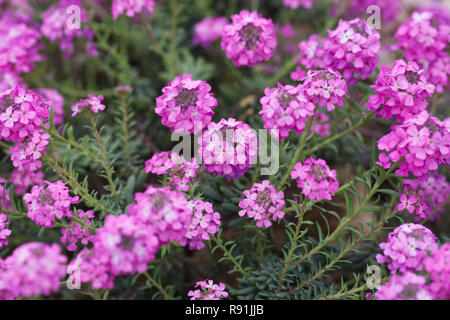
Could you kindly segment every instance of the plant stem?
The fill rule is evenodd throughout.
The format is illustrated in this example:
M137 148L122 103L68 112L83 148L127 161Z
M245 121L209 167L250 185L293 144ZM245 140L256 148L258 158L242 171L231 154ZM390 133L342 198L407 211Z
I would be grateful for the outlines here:
M286 173L278 186L278 190L281 190L283 187L287 182L290 176L291 171L294 169L295 164L299 161L301 156L302 156L302 152L306 143L312 124L314 117L315 116L310 116L307 120L306 125L301 136L299 137L297 149L295 154L288 168Z
M229 250L226 247L223 243L223 241L220 237L220 233L218 236L213 238L213 239L219 249L220 248L224 253L225 257L227 257L229 261L231 261L246 280L250 281L250 279L247 273L243 268L240 263L236 260Z
M304 157L305 156L306 157L321 149L331 143L347 135L352 133L361 127L366 123L374 116L376 112L372 111L367 114L366 117L363 118L357 123L346 130L337 134L336 134L329 138L317 144L313 147L305 151Z
M122 127L124 138L124 147L125 153L129 167L133 167L131 155L129 148L129 139L128 120L129 122L128 115L128 105L125 97L121 96L120 98L122 110L122 117L123 115L122 123Z
M111 191L114 197L120 202L121 202L121 200L116 188L115 184L113 179L111 166L110 166L107 158L107 154L104 147L103 143L102 143L100 134L97 127L97 123L96 119L94 115L88 112L88 116L91 122L91 126L96 140L98 145L101 157L101 163L105 171L108 182L111 188Z
M286 275L293 257L293 255L297 247L297 243L299 239L300 231L301 227L303 223L304 215L308 206L309 199L305 197L304 201L303 201L301 210L299 214L298 219L295 230L294 235L291 239L290 249L289 250L286 258L285 263L280 276L278 283L278 292L282 291L281 290L282 283Z
M347 216L343 218L337 228L320 243L311 250L303 255L300 259L294 262L294 267L304 262L311 257L317 253L325 246L339 236L348 226L352 222L354 218L358 216L361 211L365 208L367 204L370 200L375 194L378 190L382 184L392 173L398 166L398 161L386 172L385 178L375 183L371 190L366 197L352 216Z
M144 275L145 275L147 279L151 282L153 286L155 286L158 290L164 297L167 300L175 300L175 298L168 293L161 285L161 284L156 281L146 270L143 274Z

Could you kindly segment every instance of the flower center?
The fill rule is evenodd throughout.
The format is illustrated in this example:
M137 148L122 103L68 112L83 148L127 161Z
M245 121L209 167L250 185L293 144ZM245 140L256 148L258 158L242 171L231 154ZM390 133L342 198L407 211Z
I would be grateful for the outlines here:
M119 245L120 248L126 251L129 251L133 249L135 240L134 237L130 236L122 235L120 244Z
M260 35L262 31L263 30L259 27L255 27L253 24L249 23L241 29L239 33L239 36L240 34L242 40L246 43L246 48L249 50L254 50L257 45L260 41Z
M161 210L164 206L168 199L165 194L161 193L162 192L158 192L151 198L152 209L157 212Z
M190 107L196 105L197 99L197 89L190 89L182 88L179 92L177 96L175 98L175 102L177 106L180 106L183 111L184 111Z
M279 103L282 108L285 109L290 106L291 101L295 100L294 99L294 97L286 92L285 90L279 90L278 97Z
M365 30L364 26L354 23L356 24L351 24L351 29L352 27L353 31L365 37L368 37L368 33Z
M405 74L405 76L408 82L412 84L417 84L419 81L419 77L420 77L418 73L413 71L406 71Z

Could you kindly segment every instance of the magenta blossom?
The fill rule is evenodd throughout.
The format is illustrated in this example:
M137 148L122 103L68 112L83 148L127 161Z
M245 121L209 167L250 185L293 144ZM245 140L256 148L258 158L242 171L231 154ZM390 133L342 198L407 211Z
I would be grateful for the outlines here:
M193 80L191 75L185 73L182 77L178 76L164 88L162 90L162 95L156 98L156 103L155 112L162 117L162 124L168 127L173 131L180 133L197 133L204 128L210 123L214 113L213 109L217 106L217 101L211 92L211 86L203 80Z
M265 19L256 12L251 12L244 10L237 14L231 16L232 23L225 26L222 37L221 46L228 58L232 60L237 67L244 66L251 67L259 62L269 60L272 56L276 48L277 42L275 29L271 19Z
M291 179L298 179L298 187L302 190L303 194L313 200L320 201L324 199L331 200L334 194L339 188L339 184L336 178L336 171L330 169L324 160L320 159L315 160L314 158L310 157L302 163L298 162L291 173Z
M225 285L222 283L216 284L211 280L207 279L202 281L198 281L195 286L196 290L191 290L188 292L188 296L191 297L191 300L220 300L223 296L224 298L228 297L228 292L225 291Z
M284 211L282 211L285 204L284 197L284 193L281 191L277 192L274 186L269 183L271 181L265 180L261 183L255 183L250 190L245 190L243 193L243 198L239 203L239 207L243 209L239 211L239 216L248 215L249 218L253 218L256 222L256 225L260 228L264 227L267 228L272 225L272 221L276 221L284 217Z

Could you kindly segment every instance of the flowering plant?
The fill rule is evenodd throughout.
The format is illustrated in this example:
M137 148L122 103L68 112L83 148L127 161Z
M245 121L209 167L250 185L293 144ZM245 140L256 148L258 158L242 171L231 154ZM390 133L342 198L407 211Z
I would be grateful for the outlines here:
M450 60L450 11L443 5L413 7L413 12L402 11L407 0L337 1L293 0L265 1L153 0L39 0L0 0L0 283L0 299L181 299L204 300L235 299L450 299L450 224L449 203L450 119L448 115ZM381 9L383 17L367 16L367 6Z

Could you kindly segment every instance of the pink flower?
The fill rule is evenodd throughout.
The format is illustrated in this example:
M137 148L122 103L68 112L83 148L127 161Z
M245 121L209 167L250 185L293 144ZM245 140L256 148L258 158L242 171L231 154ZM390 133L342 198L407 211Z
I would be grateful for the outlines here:
M133 17L137 14L143 13L147 13L152 14L154 10L155 2L154 0L113 0L112 7L112 15L115 21L120 14L126 13L126 17Z
M59 2L52 5L44 12L42 18L43 22L40 29L42 34L52 42L59 41L60 49L64 52L66 57L69 57L73 54L75 38L84 38L87 40L86 47L86 53L89 55L96 55L96 50L91 47L95 47L94 38L94 34L92 30L85 27L88 21L88 17L81 0L59 0ZM66 10L71 6L77 6L80 10L80 25L71 26L73 17L72 12Z
M33 187L30 193L25 194L23 198L27 205L28 209L28 217L32 220L39 226L47 228L53 227L55 217L61 219L65 217L69 218L73 216L73 212L70 208L71 203L72 204L78 203L78 196L72 197L70 196L68 187L64 185L64 183L60 181L53 183L46 181Z
M313 200L320 201L324 199L331 200L333 195L339 189L339 184L336 178L336 171L330 169L324 160L320 159L315 160L314 158L310 157L302 163L298 162L291 173L291 179L298 179L298 187L302 189L303 194Z
M80 99L80 101L71 106L72 113L72 117L74 117L78 114L83 112L84 110L89 109L94 113L105 110L106 106L101 103L104 99L103 95L97 96L91 94L85 99Z
M3 261L5 262L0 261L0 299L14 299L20 297L29 297L41 295L47 295L60 290L60 282L66 273L66 262L67 258L61 254L61 249L59 245L36 242L28 242L16 248L12 254Z
M203 80L192 80L192 76L185 73L182 77L178 76L164 88L162 90L163 94L156 99L156 105L155 112L162 117L162 124L168 127L173 131L180 133L196 133L206 127L210 122L214 113L213 109L217 106L217 101L211 92L211 86Z
M406 194L413 194L418 200L414 205L415 210L410 213L414 213L414 219L418 221L433 214L435 210L441 207L445 202L450 191L450 185L445 176L440 174L437 172L432 172L420 179L407 179L403 180L403 189ZM440 214L445 212L445 206L444 206L434 214L431 220L439 219Z
M275 29L271 19L266 19L259 15L256 11L252 12L244 10L239 13L231 16L232 23L225 26L222 37L221 46L225 53L228 59L232 59L233 63L238 67L245 66L251 67L259 62L269 60L276 48L277 43Z
M208 127L198 139L200 156L205 166L207 171L219 175L225 175L227 179L235 178L238 179L246 173L253 163L256 163L258 144L258 140L256 135L253 130L249 125L231 118L227 119L223 119L218 123L211 122Z
M384 65L382 66L375 85L370 86L376 91L376 94L369 97L367 108L372 111L376 110L378 116L388 119L396 118L399 123L403 122L407 119L418 114L426 109L428 104L426 100L434 93L435 86L427 81L423 74L423 72L416 63L412 62L408 63L402 60L396 60L393 65L392 69Z
M447 300L450 299L450 243L446 243L441 246L440 250L439 248L431 252L431 257L426 257L424 261L424 269L428 272L431 282L429 286L429 290L439 299Z
M383 251L383 255L379 253L376 257L377 263L388 263L388 267L391 272L421 271L423 268L424 259L428 256L428 252L437 249L436 236L427 228L418 224L409 223L401 225L388 235L387 242L380 243L380 247Z
M300 7L302 7L308 9L312 8L315 5L316 1L317 0L283 0L283 5L294 10Z
M179 243L184 246L189 244L189 250L199 250L205 247L204 241L208 241L212 237L220 230L221 218L220 214L214 211L212 204L198 199L189 201L189 205L192 210L192 215L188 229L182 240Z
M46 101L40 96L32 91L16 85L10 89L4 91L0 93L0 137L7 141L22 142L37 130L44 121L48 119L49 115L49 107Z
M168 187L160 188L149 186L144 193L136 193L134 197L135 203L128 207L129 215L138 218L145 224L151 226L161 245L169 244L172 241L181 242L187 231L192 217L192 210L184 194L180 192L170 190Z
M147 270L148 264L155 256L160 244L154 228L140 220L138 216L130 216L122 214L118 216L110 215L106 217L104 226L98 229L93 240L93 249L97 257L111 274L115 276L125 274L133 274L137 272L141 273Z
M13 184L17 195L20 195L26 192L30 186L35 186L33 185L39 184L43 182L44 174L42 171L34 171L26 170L26 168L18 169L14 169L11 173L11 177L9 182Z
M42 60L42 56L39 52L42 46L39 42L41 35L39 31L18 20L8 17L6 13L3 13L0 22L0 39L3 39L0 43L0 73L7 72L13 72L18 74L22 72L28 73L34 68L36 63Z
M64 122L64 98L59 93L56 89L46 88L41 88L36 90L36 92L42 96L46 104L47 104L53 109L54 113L54 122L55 126L59 126L63 124Z
M67 245L67 251L76 251L77 247L77 243L80 239L81 245L87 246L89 242L93 242L94 235L92 234L90 229L82 225L77 221L71 219L70 223L66 227L61 230L62 235L60 239L60 242ZM82 221L88 226L92 226L92 220L90 220L94 218L94 212L90 210L86 211L79 209L77 211L77 218Z
M326 106L328 111L334 110L336 105L337 106L343 107L343 98L347 93L347 87L346 82L338 72L337 73L330 69L326 70L309 70L303 85L307 94L312 102L322 107Z
M418 275L412 272L407 272L401 275L397 274L393 275L389 281L385 284L379 287L377 292L375 294L376 300L433 300L433 294L429 290L426 285L426 279L424 276Z
M393 125L390 132L378 140L378 149L386 151L386 154L380 152L380 162L377 163L385 168L391 167L391 162L400 161L399 168L395 173L399 175L406 176L410 173L418 177L425 176L428 172L436 170L440 164L447 164L450 158L450 126L436 118L432 117L425 110L417 115L409 118L401 125Z
M193 43L198 44L205 48L209 48L211 44L222 36L223 31L224 27L228 24L228 20L224 17L209 17L197 22L194 26L194 36Z
M331 135L331 126L329 123L330 117L328 114L317 111L314 118L312 126L311 131L323 138Z
M294 130L299 135L305 127L307 118L314 115L315 107L307 95L304 86L300 85L295 86L278 84L278 88L265 88L265 96L261 98L262 109L259 113L264 123L264 127L271 130L275 129L279 130L279 139L288 137L290 130Z
M8 218L7 214L0 211L0 247L1 250L4 246L8 245L8 238L11 234L11 230L7 228L11 222L7 222ZM6 209L11 209L11 206L9 200L9 195L8 190L5 190L3 185L6 181L4 179L0 178L0 209L1 211L1 208ZM1 297L1 284L0 286L0 299ZM0 268L0 273L1 271L1 266Z
M145 169L146 173L150 172L158 175L167 174L169 177L169 183L175 190L182 191L189 191L189 184L194 182L194 178L199 167L194 157L190 162L187 161L176 153L168 151L170 152L161 152L153 155L153 157L145 162Z
M226 298L229 294L225 290L225 285L222 283L216 284L211 280L207 279L196 283L195 288L200 288L195 290L191 290L188 292L188 296L191 297L191 300L219 300L223 297Z
M396 19L402 7L402 0L354 0L349 2L343 13L346 19L351 19L365 17L370 16L371 12L367 12L368 8L373 5L378 6L380 10L382 22L391 22ZM332 3L334 4L331 8L331 15L336 16L337 7L342 4L342 0L333 0Z
M323 38L318 35L312 35L307 41L299 42L300 54L298 62L302 64L307 68L311 68L330 69L341 73L344 78L349 80L349 85L355 84L358 76L362 79L366 79L370 73L371 74L375 68L379 58L378 54L381 47L380 42L380 34L374 29L367 25L365 21L358 19L348 21L340 20L339 24L336 30L328 30L328 37Z
M260 228L264 227L267 228L273 224L271 220L275 221L284 217L284 211L282 211L285 203L284 198L284 193L281 191L277 192L274 186L270 184L270 181L265 180L261 183L255 183L250 190L245 190L243 193L243 198L239 203L239 207L243 209L239 211L239 216L243 216L247 214L249 218L252 218L256 221L256 225Z

